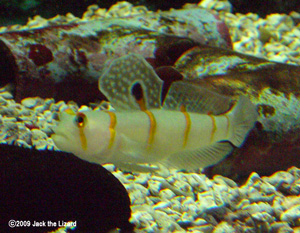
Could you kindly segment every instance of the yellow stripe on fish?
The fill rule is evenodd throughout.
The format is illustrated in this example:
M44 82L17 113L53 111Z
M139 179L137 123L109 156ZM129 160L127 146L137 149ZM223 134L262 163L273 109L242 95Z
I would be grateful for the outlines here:
M147 149L150 149L152 144L153 144L155 134L156 130L156 120L152 112L148 110L143 111L146 113L149 118L149 134L147 142Z
M110 117L110 124L109 126L110 138L108 146L108 149L110 149L113 145L115 139L116 131L115 133L115 128L117 121L115 113L110 111L105 111Z
M210 117L210 118L212 122L212 129L211 134L210 141L213 142L214 136L215 133L217 129L216 122L214 116L213 116L210 114L207 115Z
M181 111L184 115L186 123L186 127L185 128L184 133L183 148L185 148L187 143L188 138L191 126L191 120L189 115L186 111L186 109L184 105L181 105L180 109Z
M231 152L234 147L240 147L257 119L257 112L254 104L246 96L240 96L234 106L229 109L233 102L229 98L184 81L173 82L161 107L160 95L162 90L162 82L156 74L153 68L141 56L132 54L113 60L99 79L99 87L101 91L108 99L116 111L87 111L74 114L63 113L52 137L58 149L73 153L77 156L88 161L101 164L106 162L113 163L120 167L135 168L142 163L162 164L171 167L189 169L193 169L214 164L218 162Z

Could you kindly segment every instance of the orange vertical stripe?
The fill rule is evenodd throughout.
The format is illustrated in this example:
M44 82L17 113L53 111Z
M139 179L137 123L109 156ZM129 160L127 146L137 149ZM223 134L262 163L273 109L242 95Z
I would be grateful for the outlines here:
M110 111L106 111L106 113L108 113L110 117L110 124L109 126L110 138L108 146L108 148L109 150L112 146L114 142L116 133L115 130L115 126L117 122L115 113Z
M207 115L211 118L212 122L212 128L211 137L210 141L212 142L214 137L214 135L216 131L217 127L216 128L216 123L215 119L213 115Z
M87 148L87 141L85 135L83 131L83 127L82 127L80 128L79 129L79 133L81 144L83 150L86 150Z
M188 137L190 131L191 125L191 121L190 116L186 111L186 109L184 105L183 104L180 108L181 112L183 113L185 118L186 124L185 131L184 129L183 147L185 147L187 143Z
M148 110L143 111L146 113L149 118L150 124L149 128L149 132L148 141L147 139L148 144L147 149L149 149L152 144L154 140L154 136L156 131L156 120L153 114L153 113Z

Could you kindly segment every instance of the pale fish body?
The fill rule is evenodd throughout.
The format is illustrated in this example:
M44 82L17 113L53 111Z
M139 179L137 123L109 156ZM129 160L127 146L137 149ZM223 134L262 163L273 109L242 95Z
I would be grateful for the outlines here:
M116 59L100 79L99 84L101 91L105 94L117 111L87 111L74 114L63 113L59 124L52 138L59 149L70 152L85 160L101 164L108 162L120 165L131 165L143 163L162 164L172 167L190 169L208 166L216 163L230 153L234 146L241 146L248 132L252 128L257 117L255 108L248 98L242 96L229 112L223 113L229 108L228 98L223 97L187 83L181 82L172 85L162 107L160 105L161 82L150 66L144 59L137 55L132 54L122 58ZM149 90L149 84L154 89Z

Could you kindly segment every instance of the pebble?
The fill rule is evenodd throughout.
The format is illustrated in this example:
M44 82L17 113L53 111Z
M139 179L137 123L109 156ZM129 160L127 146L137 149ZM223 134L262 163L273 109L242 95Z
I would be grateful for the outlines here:
M300 219L300 204L298 205L296 205L287 210L281 214L280 219L281 221L285 221L290 223L294 223L293 222Z
M168 200L176 196L176 194L169 189L164 189L159 192L159 197L163 198L161 199L164 200Z
M115 165L111 164L105 164L102 166L108 170L108 171L113 172L114 172L116 168Z
M41 98L37 97L28 97L30 98L26 98L21 101L21 104L26 107L29 108L33 108L39 104L40 102L41 104Z
M2 91L1 96L5 99L13 99L13 97L12 93L11 93L7 91L3 92Z
M216 226L213 231L213 233L229 233L236 232L236 231L231 225L226 222L222 222Z
M278 171L280 172L277 172L271 176L269 177L265 177L263 178L264 180L272 185L277 189L283 191L288 191L291 187L295 180L294 176L288 172L282 171Z

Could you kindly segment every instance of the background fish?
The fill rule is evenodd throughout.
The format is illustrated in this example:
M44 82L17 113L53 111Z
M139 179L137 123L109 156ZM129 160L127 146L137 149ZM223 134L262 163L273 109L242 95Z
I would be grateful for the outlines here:
M125 166L134 168L136 164L143 163L162 164L177 168L191 169L208 166L217 163L232 150L233 146L240 147L249 131L253 126L257 118L257 113L255 107L248 98L241 96L238 101L230 111L225 113L230 107L230 99L186 82L181 81L173 83L165 99L161 99L162 82L153 69L142 57L136 54L131 54L114 60L99 79L99 88L106 96L117 111L87 111L70 114L66 112L62 114L61 120L52 137L57 147L64 151L70 152L87 161L98 163L110 162L120 166Z

